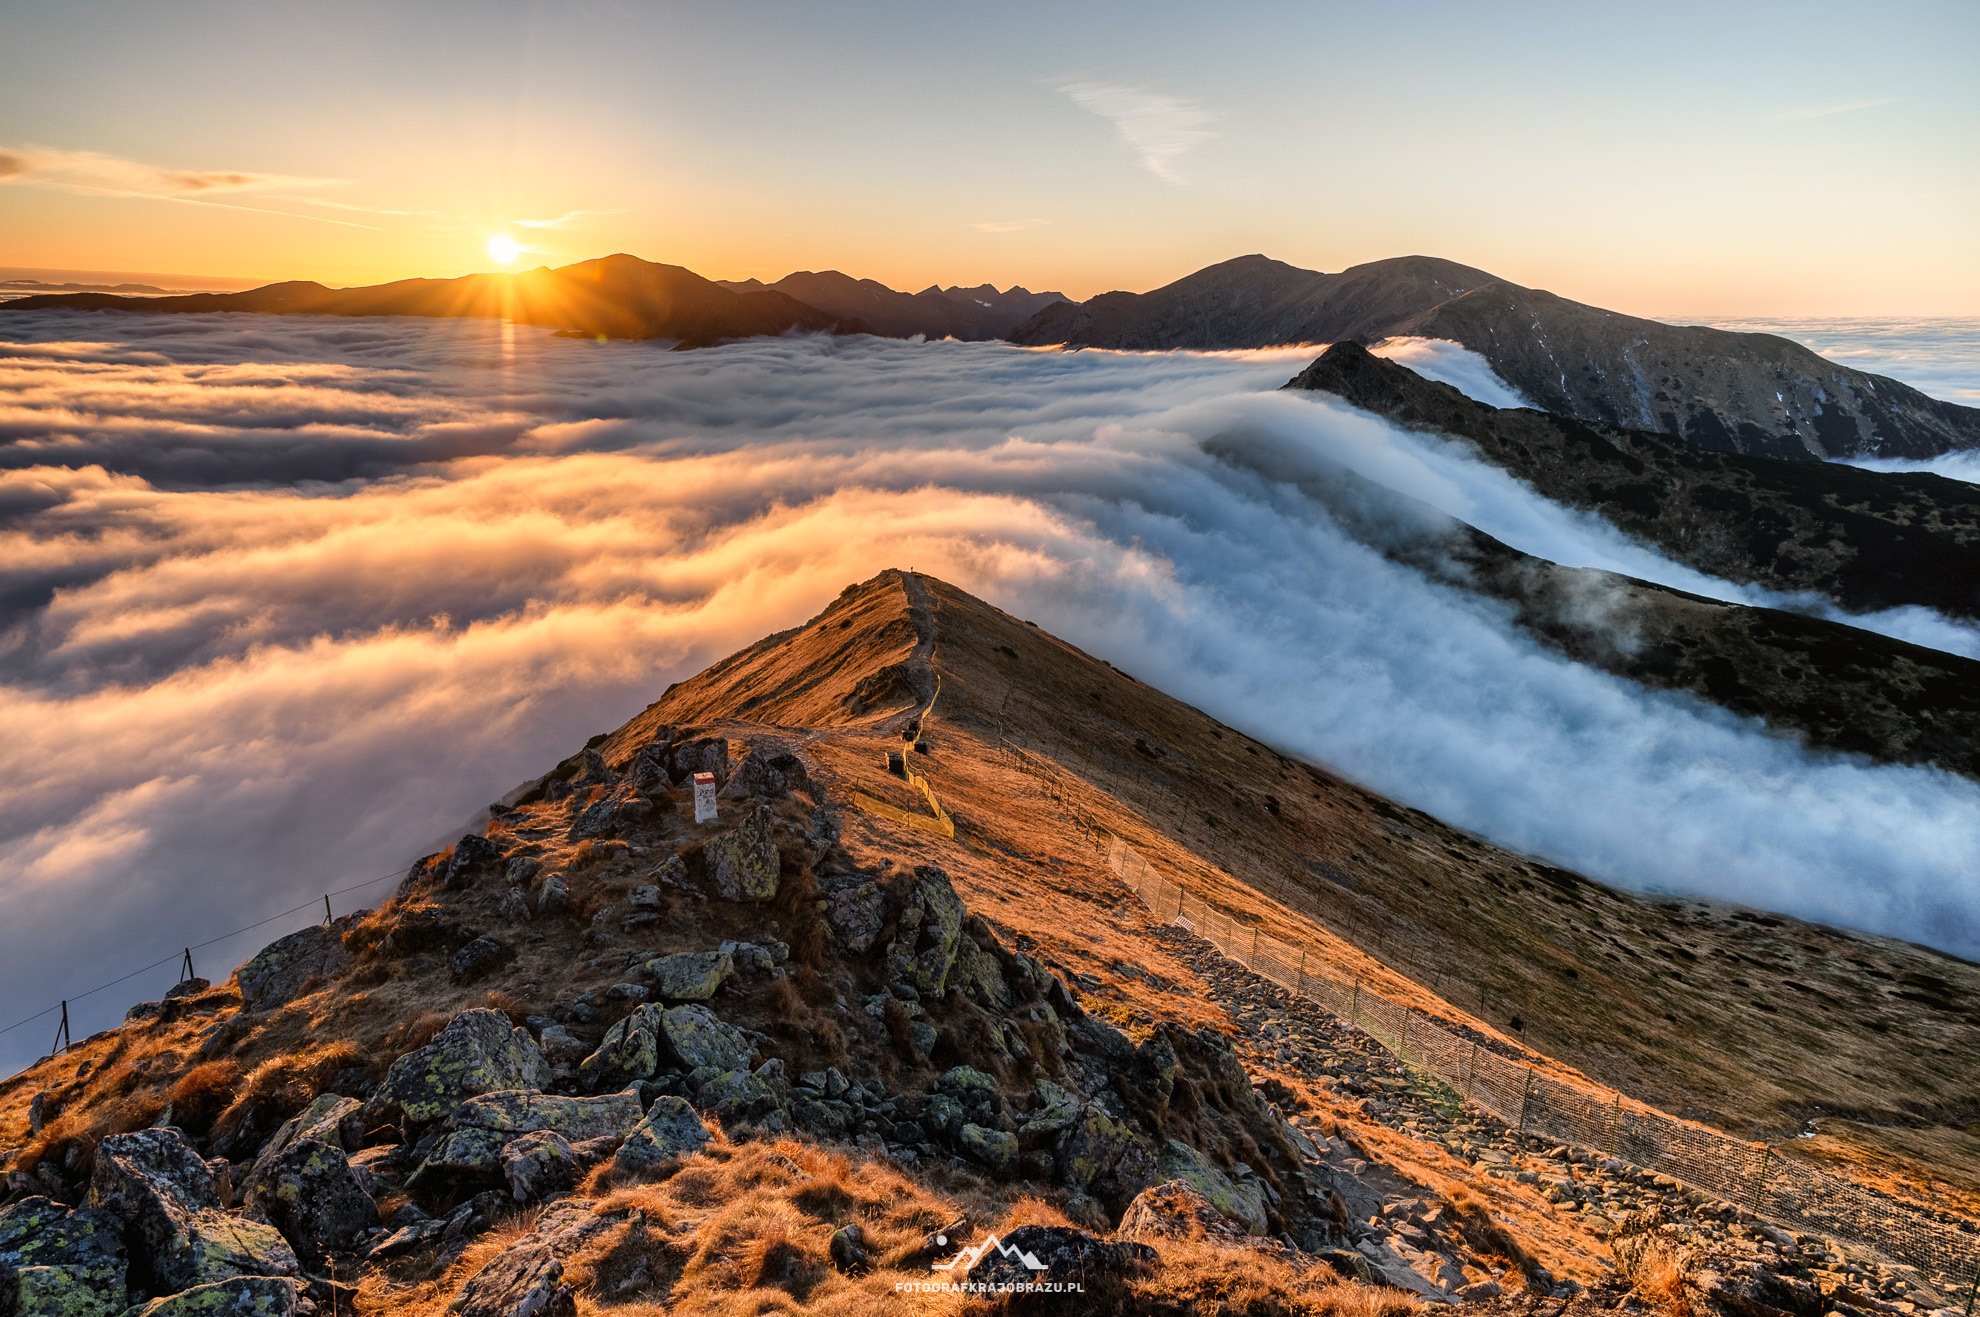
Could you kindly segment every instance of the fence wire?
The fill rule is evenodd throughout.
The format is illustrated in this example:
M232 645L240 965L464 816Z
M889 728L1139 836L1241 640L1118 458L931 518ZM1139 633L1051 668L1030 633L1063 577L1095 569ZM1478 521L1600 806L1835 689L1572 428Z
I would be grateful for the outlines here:
M1970 1299L1980 1287L1980 1223L1906 1201L1729 1135L1629 1105L1618 1093L1584 1090L1540 1073L1527 1061L1501 1054L1490 1041L1465 1035L1338 972L1320 951L1271 937L1163 875L1122 838L1108 835L1108 866L1155 914L1207 940L1225 956L1361 1028L1410 1067L1436 1078L1467 1102L1525 1135L1584 1148L1679 1182L1782 1227L1855 1244L1917 1271L1945 1297Z

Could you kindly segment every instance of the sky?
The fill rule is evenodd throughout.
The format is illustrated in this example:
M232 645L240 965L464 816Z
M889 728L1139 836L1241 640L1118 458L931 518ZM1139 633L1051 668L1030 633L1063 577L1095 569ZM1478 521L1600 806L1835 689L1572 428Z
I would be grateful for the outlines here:
M1979 8L1969 3L1755 4L1248 5L631 4L628 0L144 4L11 0L0 17L0 266L355 284L494 268L489 239L513 241L521 264L556 264L621 250L729 279L833 267L905 288L989 281L1084 296L1114 288L1142 290L1249 251L1324 270L1408 252L1447 256L1528 285L1637 314L1697 316L1959 316L1980 313Z

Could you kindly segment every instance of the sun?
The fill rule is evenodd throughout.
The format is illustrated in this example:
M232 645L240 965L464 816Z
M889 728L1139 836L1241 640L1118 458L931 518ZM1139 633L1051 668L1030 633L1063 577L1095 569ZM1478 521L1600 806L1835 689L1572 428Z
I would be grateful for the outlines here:
M506 265L514 263L522 251L518 243L507 235L493 235L486 240L486 248L488 255L499 264Z

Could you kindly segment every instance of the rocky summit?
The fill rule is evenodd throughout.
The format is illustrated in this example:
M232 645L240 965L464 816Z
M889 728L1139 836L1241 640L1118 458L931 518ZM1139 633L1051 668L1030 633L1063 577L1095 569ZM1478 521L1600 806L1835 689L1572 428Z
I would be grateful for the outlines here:
M1922 1279L1587 1149L1536 1145L1389 1055L1361 1029L1235 966L1185 927L1153 916L1108 871L1110 839L1126 836L1175 872L1399 997L1439 981L1392 944L1384 962L1326 928L1314 898L1358 881L1406 936L1423 852L1502 892L1500 906L1541 931L1565 903L1618 947L1672 931L1671 913L1487 848L1260 746L1023 623L927 577L892 571L848 590L811 621L727 658L560 762L448 849L421 859L377 909L278 939L220 986L197 982L0 1086L0 1314L449 1313L472 1317L679 1312L1401 1313L1451 1304L1505 1314L1666 1311L1725 1317L1914 1317L1952 1302ZM1574 1025L1568 1061L1526 1053L1562 1075L1581 1064L1621 1082L1680 1073L1686 1039L1527 990L1521 1004ZM1765 1081L1723 1074L1712 1116L1746 1130L1842 1096L1830 1055L1795 1054L1788 1038ZM1954 1204L1977 1193L1914 1125L1902 1144L1835 1134L1814 1142L1827 1160L1935 1178ZM1884 1035L1864 1041L1879 1090L1849 1096L1924 1111L1943 1098ZM1913 981L1936 965L1937 1001L1974 1001L1972 972L1866 938L1848 953ZM1504 949L1461 881L1447 880L1435 903L1482 929L1451 937L1442 968L1459 972ZM1274 900L1235 877L1283 875L1271 846L1334 859ZM1785 959L1812 933L1775 919L1741 945ZM1490 1017L1437 1006L1493 1048L1523 1046ZM1737 915L1685 912L1687 942L1703 946ZM937 794L953 837L894 767L906 759ZM1225 824L1179 802L1239 794ZM716 779L717 816L697 820L694 777ZM1708 962L1682 1008L1719 993ZM1918 1003L1951 1047L1973 1039Z

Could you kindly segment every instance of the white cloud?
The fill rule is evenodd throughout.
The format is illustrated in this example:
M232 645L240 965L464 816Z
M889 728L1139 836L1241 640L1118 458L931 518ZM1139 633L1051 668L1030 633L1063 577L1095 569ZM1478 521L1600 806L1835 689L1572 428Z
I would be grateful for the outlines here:
M1828 104L1819 106L1803 107L1782 110L1771 116L1775 122L1796 122L1836 116L1896 104L1900 98L1884 97Z
M29 1008L260 914L402 866L479 806L639 709L668 683L821 607L847 583L912 564L989 598L1230 722L1497 840L1626 886L1694 892L1980 951L1980 785L1938 772L1815 755L1719 710L1579 668L1531 642L1491 606L1426 581L1341 532L1320 500L1259 473L1266 456L1327 483L1343 468L1567 557L1626 552L1596 524L1545 505L1448 449L1319 398L1276 391L1301 362L1294 354L1059 354L983 344L780 338L685 354L473 322L0 315L0 382L15 411L0 418L0 590L0 856L0 999ZM78 1031L112 1022L130 996L93 998ZM272 936L274 928L212 952L216 973ZM1212 441L1262 458L1225 462L1204 449ZM0 1071L28 1057L0 1038Z
M1168 183L1186 182L1182 166L1184 157L1195 147L1217 136L1210 126L1218 116L1196 103L1182 98L1129 86L1103 82L1081 81L1064 84L1060 89L1083 108L1113 122L1122 136L1150 171Z

